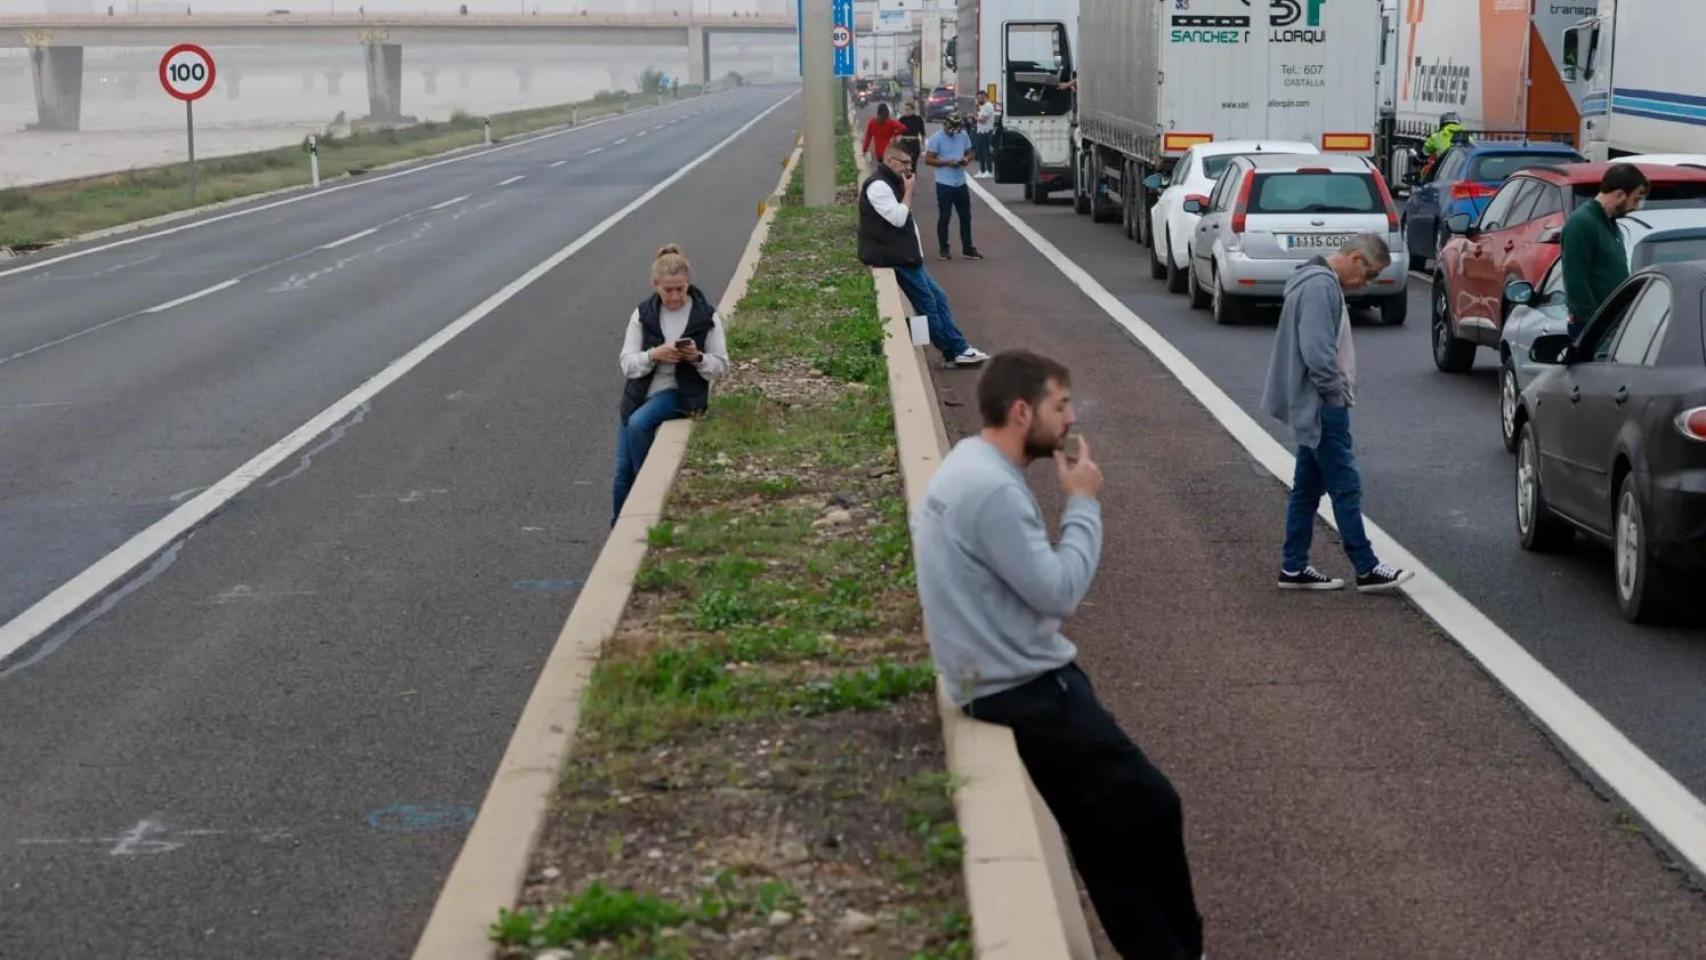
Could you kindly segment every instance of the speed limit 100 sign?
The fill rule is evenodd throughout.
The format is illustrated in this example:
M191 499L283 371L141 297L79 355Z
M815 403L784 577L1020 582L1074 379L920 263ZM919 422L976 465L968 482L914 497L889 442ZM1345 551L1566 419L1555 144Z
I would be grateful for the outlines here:
M201 98L212 88L215 78L215 66L211 55L201 46L186 43L175 46L166 52L160 62L159 73L162 86L172 96L183 101L192 101Z

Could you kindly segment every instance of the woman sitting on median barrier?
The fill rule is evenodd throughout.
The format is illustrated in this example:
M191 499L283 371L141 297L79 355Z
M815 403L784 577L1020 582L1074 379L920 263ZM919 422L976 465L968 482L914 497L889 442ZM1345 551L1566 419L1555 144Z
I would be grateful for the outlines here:
M691 266L677 245L662 246L651 264L651 282L655 292L636 308L629 319L619 365L627 379L621 403L614 476L612 526L616 521L650 449L658 427L667 421L707 410L710 382L724 376L729 368L725 334L714 307L691 281Z

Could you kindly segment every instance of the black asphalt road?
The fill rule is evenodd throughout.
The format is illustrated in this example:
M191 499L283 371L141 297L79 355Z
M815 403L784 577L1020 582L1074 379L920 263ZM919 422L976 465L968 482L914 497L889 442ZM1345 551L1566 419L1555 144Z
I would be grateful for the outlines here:
M1582 543L1560 556L1523 553L1513 530L1514 465L1499 439L1496 355L1483 350L1472 373L1460 376L1439 373L1432 364L1428 327L1428 283L1411 279L1409 323L1397 328L1380 326L1372 313L1359 316L1355 331L1359 386L1353 425L1365 482L1365 511L1522 645L1697 796L1706 796L1706 636L1699 625L1657 628L1631 626L1616 611L1611 553ZM1065 197L1040 207L1021 199L1019 188L979 181L1173 343L1275 436L1288 443L1283 427L1258 410L1276 313L1263 313L1246 326L1222 327L1150 277L1147 249L1126 239L1119 227L1075 216ZM1079 409L1086 433L1120 429L1118 410ZM1037 316L1034 323L1059 327L1061 337L1070 337L1073 324L1109 322L1099 316ZM1318 545L1314 560L1324 569L1343 576L1348 566L1342 555L1328 554ZM993 352L1003 345L978 340L976 317L960 318L973 343ZM935 225L934 207L919 217L927 236ZM1274 529L1273 560L1277 570L1281 530ZM973 218L994 216L979 202ZM1000 270L1000 264L987 261L978 268Z
M0 664L0 958L404 957L412 946L549 648L606 533L621 327L646 288L649 255L663 242L682 242L713 299L726 283L799 126L794 100L410 372L157 560L87 626ZM28 272L0 277L0 624L174 507L174 497L214 482L792 92L792 87L735 90ZM157 313L139 312L236 277L237 285ZM377 231L330 249L316 249L371 228Z

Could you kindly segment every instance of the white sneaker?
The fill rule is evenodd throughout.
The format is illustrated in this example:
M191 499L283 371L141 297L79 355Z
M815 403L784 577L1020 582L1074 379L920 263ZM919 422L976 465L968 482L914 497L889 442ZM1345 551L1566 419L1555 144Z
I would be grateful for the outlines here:
M989 359L989 355L974 347L968 346L966 350L952 360L952 365L957 367L974 366L980 365Z

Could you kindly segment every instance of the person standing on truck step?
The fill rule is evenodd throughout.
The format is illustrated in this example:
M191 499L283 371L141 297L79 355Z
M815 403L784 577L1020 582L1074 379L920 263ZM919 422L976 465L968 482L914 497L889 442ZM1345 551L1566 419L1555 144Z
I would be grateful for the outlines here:
M1378 235L1367 233L1353 237L1331 256L1315 258L1292 274L1285 287L1283 304L1268 367L1262 407L1268 414L1290 425L1296 446L1294 481L1289 499L1278 587L1288 590L1337 590L1345 581L1324 575L1309 563L1315 516L1322 494L1330 495L1343 546L1354 567L1358 592L1392 591L1414 574L1379 561L1366 535L1361 510L1361 479L1350 431L1350 410L1356 398L1356 359L1344 293L1369 285L1393 262L1389 248Z
M1567 219L1561 234L1563 273L1570 335L1576 334L1618 286L1630 277L1628 258L1621 234L1614 221L1639 209L1650 191L1649 179L1633 163L1610 164L1603 176L1595 200L1581 205Z
M976 94L977 107L976 116L976 130L974 139L980 170L975 178L986 179L993 177L994 166L993 157L993 144L996 116L996 108L989 98L987 92L981 91Z
M951 216L957 211L963 257L970 260L984 260L973 242L971 228L971 196L965 169L972 161L972 144L959 115L950 113L943 121L941 128L928 138L925 150L924 162L936 170L936 191L938 203L937 234L940 259L947 260L952 258L949 242Z
M626 381L621 403L614 476L612 527L619 516L662 422L705 411L708 405L709 383L727 374L729 365L724 329L713 306L691 281L691 266L677 245L662 246L651 265L652 294L631 314L618 363Z
M879 103L875 114L868 122L860 152L870 156L874 164L879 163L886 152L889 142L895 137L905 134L905 127L892 117L887 103Z
M899 121L906 131L900 140L907 150L910 159L915 166L922 152L922 147L926 133L925 120L918 114L915 101L908 101L904 106Z
M1111 944L1125 960L1200 960L1204 927L1196 905L1184 840L1182 801L1167 777L1151 763L1097 698L1089 679L1076 662L1078 649L1058 629L1086 598L1099 562L1103 531L1099 498L1104 477L1081 437L1069 454L1067 440L1075 421L1069 372L1057 361L1021 350L994 356L977 386L982 431L960 441L942 461L911 517L916 556L916 579L933 659L955 705L976 720L1008 726L1027 773L1056 820ZM1039 459L1052 459L1065 500L1058 543L1051 543L1044 516L1026 481L1026 468Z
M898 140L891 142L882 162L861 187L859 204L858 255L867 266L892 269L898 284L916 310L927 318L930 341L942 353L948 366L977 366L989 358L985 353L969 345L955 323L946 294L925 270L921 239L912 210L916 182L911 159L904 145Z

